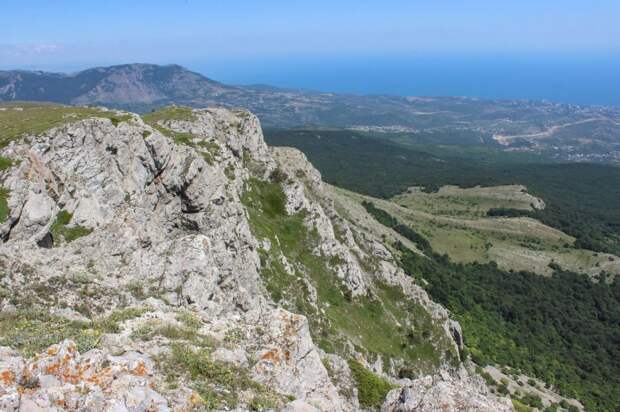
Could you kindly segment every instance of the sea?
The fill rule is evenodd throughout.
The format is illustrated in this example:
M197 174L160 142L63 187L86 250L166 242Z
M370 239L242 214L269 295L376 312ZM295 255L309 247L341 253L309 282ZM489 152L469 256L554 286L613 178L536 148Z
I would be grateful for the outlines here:
M220 82L242 85L267 85L285 88L306 89L327 92L382 95L423 96L464 96L491 99L516 99L545 100L583 105L603 105L620 106L620 53L464 53L361 54L351 55L343 54L313 55L259 56L194 60L184 64L190 68Z

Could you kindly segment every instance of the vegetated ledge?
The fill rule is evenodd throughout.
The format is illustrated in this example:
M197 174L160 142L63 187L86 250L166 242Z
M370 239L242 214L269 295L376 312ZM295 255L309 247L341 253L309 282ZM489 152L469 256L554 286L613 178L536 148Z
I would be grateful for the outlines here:
M0 150L12 141L26 135L39 135L55 127L94 117L110 119L115 126L132 118L129 114L107 109L95 107L63 106L63 105L27 102L14 102L12 103L0 103Z

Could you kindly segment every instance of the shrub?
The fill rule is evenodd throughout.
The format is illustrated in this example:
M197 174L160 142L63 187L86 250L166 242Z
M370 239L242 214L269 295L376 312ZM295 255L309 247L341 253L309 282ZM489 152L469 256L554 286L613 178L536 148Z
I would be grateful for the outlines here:
M348 362L358 390L358 398L361 406L368 408L381 406L387 394L393 387L389 382L369 371L357 361L352 359Z
M283 171L279 168L275 168L271 173L269 177L269 178L271 182L280 184L288 180L288 175Z
M72 214L65 210L61 210L56 217L55 221L50 228L50 232L54 241L57 242L63 240L68 243L73 241L80 237L86 236L92 232L92 230L78 225L69 226L72 218Z
M516 412L531 412L531 408L527 407L527 406L517 400L513 399L512 402L513 405Z

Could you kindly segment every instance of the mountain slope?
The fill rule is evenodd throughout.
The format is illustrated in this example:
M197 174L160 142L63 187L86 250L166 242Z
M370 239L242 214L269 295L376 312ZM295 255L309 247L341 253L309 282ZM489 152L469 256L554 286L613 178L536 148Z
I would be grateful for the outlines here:
M11 123L1 141L0 161L0 286L0 405L3 410L88 410L142 411L231 410L344 411L365 409L400 410L512 410L509 401L490 395L482 379L461 362L462 334L445 309L430 300L424 290L399 268L396 256L370 231L339 211L344 207L322 185L320 174L294 149L269 149L264 142L258 119L247 111L195 110L172 107L142 117L129 113L87 108L12 104L0 108L0 123Z

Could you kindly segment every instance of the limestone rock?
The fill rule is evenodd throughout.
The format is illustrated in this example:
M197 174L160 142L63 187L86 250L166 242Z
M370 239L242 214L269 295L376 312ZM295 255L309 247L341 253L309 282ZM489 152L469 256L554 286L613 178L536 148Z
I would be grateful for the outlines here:
M378 238L344 217L322 181L320 175L299 150L266 147L257 117L243 110L206 109L193 111L185 120L172 118L148 125L137 115L117 113L127 120L114 122L100 116L72 122L10 143L0 154L18 161L0 174L0 183L8 194L9 217L0 226L0 291L0 308L7 315L33 309L43 323L58 318L86 333L98 333L94 348L80 355L75 342L64 340L28 360L10 348L0 347L0 411L189 411L205 403L200 394L230 395L230 388L217 387L208 392L187 374L178 378L176 389L167 386L161 361L176 345L198 352L208 346L209 362L252 379L254 383L234 394L237 404L220 407L231 410L250 410L252 403L289 411L339 411L360 410L355 383L345 357L359 357L366 366L394 381L399 360L368 356L354 341L355 336L340 335L347 350L337 355L319 351L308 319L274 298L268 289L261 252L277 249L277 240L258 239L242 199L252 179L267 180L279 175L287 213L303 215L303 225L319 239L309 252L335 273L333 288L349 300L376 298L377 283L399 288L406 297L421 305L458 350L463 334L446 309L431 301L422 288L398 267L397 260ZM452 368L441 366L441 382L415 381L391 392L383 408L387 411L424 407L471 408L502 405ZM278 259L290 281L303 288L311 314L322 315L328 306L321 300L319 285L305 274L302 263L282 254ZM69 222L57 222L60 211ZM122 311L134 313L125 318Z
M110 356L96 350L80 355L73 341L64 341L59 344L52 346L35 358L28 360L0 355L0 403L5 411L54 411L73 410L96 411L106 410L115 411L149 411L168 412L170 408L167 400L150 387L154 369L152 362L147 356L131 353L118 357Z
M452 412L463 411L478 411L493 412L512 411L513 407L509 400L495 397L484 393L484 389L479 384L469 379L454 379L449 377L428 376L415 380L406 386L390 391L385 402L381 408L381 412L423 412L446 411Z

